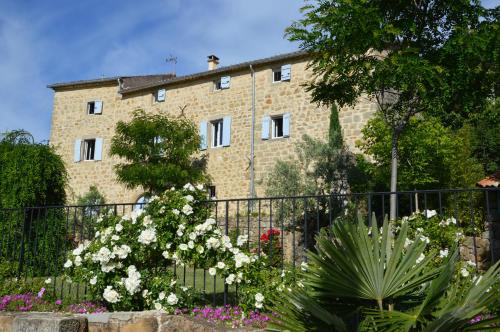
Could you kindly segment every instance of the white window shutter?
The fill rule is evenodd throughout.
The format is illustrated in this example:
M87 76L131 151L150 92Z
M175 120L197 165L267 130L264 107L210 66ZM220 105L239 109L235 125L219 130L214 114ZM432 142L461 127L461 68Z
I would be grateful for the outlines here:
M283 137L289 137L290 135L290 125L291 117L290 113L285 113L283 116Z
M81 146L82 140L80 139L76 139L74 145L74 162L80 162L81 160Z
M225 77L221 77L221 89L228 89L230 86L230 76L223 76Z
M201 121L199 126L200 144L200 150L206 150L208 145L207 142L207 133L208 125L207 121Z
M269 139L270 135L270 126L271 118L268 116L264 116L262 120L262 130L261 137L264 141L265 140Z
M287 65L282 65L281 70L281 81L289 81L291 78L291 65L289 64L285 64Z
M98 100L94 101L94 114L102 114L103 103L104 102Z
M224 146L228 146L230 145L231 127L231 117L229 116L227 116L223 118L223 132L222 145Z
M159 89L157 92L157 101L160 102L161 102L165 101L166 95L166 90L164 89Z
M95 141L95 145L94 160L102 160L102 156L103 140L102 138L96 138Z

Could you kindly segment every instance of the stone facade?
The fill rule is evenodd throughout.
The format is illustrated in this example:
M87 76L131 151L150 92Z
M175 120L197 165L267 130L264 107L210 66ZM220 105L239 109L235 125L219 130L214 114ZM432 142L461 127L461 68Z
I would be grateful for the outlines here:
M217 198L240 198L249 196L250 182L249 162L250 158L252 90L252 79L250 67L225 70L221 68L198 78L186 80L179 79L157 86L120 94L120 87L117 81L110 80L91 84L77 84L55 87L54 105L50 140L66 164L69 175L70 197L76 197L88 191L90 185L96 185L105 196L108 202L127 203L135 202L142 193L140 189L128 190L117 182L113 167L118 160L108 155L111 140L117 122L130 120L134 110L142 109L148 112L158 112L177 117L182 114L197 123L231 116L230 146L213 148L202 151L208 155L208 171L216 188ZM278 159L293 159L296 145L304 133L316 138L326 139L329 122L329 109L310 102L310 96L302 85L312 78L311 71L306 69L307 57L293 57L267 63L261 62L255 66L255 175L256 195L264 195L264 185L267 175ZM355 107L342 109L339 115L347 145L356 152L355 141L361 138L360 131L375 111L375 104L363 99ZM262 120L265 116L275 116L290 113L290 137L261 140ZM73 162L75 139L103 138L102 160ZM273 82L273 69L285 64L291 64L291 80L283 82ZM87 102L100 99L103 103L102 115L87 115ZM216 91L213 82L223 76L230 76L230 88ZM161 88L166 88L166 101L155 102L154 93ZM211 134L209 126L208 132L209 142Z

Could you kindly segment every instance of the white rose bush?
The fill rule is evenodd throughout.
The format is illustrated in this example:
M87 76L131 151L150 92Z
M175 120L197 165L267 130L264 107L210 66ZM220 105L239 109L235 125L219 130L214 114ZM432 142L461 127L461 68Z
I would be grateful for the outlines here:
M221 277L227 285L239 285L247 309L263 308L266 304L266 294L260 294L257 286L260 282L257 271L265 267L265 263L258 260L257 256L248 252L247 235L240 235L233 243L229 237L224 235L210 216L208 206L204 203L205 193L201 188L187 184L184 188L168 190L161 195L152 197L146 208L121 216L108 213L98 219L94 239L81 244L69 254L64 266L66 275L73 281L87 285L94 299L103 301L110 310L135 310L154 309L172 312L177 308L192 307L197 299L196 292L192 289L178 285L173 273L173 266L180 268L186 266L207 269L209 275ZM259 301L254 300L257 293Z

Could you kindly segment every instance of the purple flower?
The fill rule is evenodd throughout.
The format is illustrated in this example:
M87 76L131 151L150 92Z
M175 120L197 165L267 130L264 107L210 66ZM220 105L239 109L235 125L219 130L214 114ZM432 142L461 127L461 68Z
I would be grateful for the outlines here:
M59 299L55 301L56 306L57 305L61 305L62 304L62 300L60 299Z
M38 292L37 296L38 298L42 298L43 295L46 289L45 289L43 286L39 292Z

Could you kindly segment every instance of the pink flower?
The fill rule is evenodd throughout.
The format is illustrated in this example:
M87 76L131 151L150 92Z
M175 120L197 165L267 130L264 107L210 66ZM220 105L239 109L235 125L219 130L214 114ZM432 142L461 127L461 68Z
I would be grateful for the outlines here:
M42 289L38 292L37 296L38 298L42 298L43 295L46 289L44 288L40 288Z

